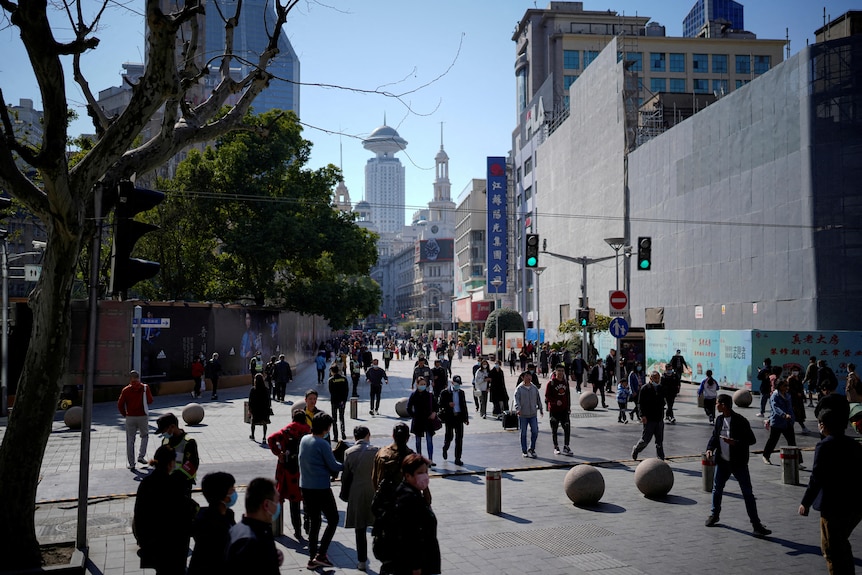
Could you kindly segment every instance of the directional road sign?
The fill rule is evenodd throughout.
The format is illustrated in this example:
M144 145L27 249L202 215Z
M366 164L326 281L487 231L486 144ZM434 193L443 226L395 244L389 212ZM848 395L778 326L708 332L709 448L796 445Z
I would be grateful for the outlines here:
M627 322L624 318L620 317L616 317L609 323L609 330L611 335L616 338L619 339L626 336L629 330L629 326Z
M609 316L627 316L629 312L629 300L627 292L620 290L611 290L609 293Z

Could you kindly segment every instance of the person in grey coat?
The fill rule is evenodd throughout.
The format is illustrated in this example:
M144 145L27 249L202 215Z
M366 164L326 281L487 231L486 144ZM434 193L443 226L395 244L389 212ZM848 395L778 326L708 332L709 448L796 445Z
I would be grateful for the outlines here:
M516 387L514 398L514 407L519 419L521 449L523 457L529 457L536 458L535 447L538 436L538 423L537 414L543 414L542 402L537 386L532 385L532 373L528 371L522 374L523 382ZM529 451L527 445L527 429L529 425L531 433Z
M375 491L375 487L371 477L378 448L370 444L370 430L364 426L355 426L353 433L356 444L345 451L342 479L342 499L347 501L347 510L345 516L345 528L354 528L358 563L357 570L366 571L368 563L368 554L366 534L366 529L374 523L374 516L371 510L371 506Z

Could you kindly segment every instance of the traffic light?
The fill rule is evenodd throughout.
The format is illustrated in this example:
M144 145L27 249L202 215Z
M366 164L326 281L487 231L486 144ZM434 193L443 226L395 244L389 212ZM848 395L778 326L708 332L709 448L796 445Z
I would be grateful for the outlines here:
M525 260L525 268L538 268L539 244L539 234L527 234L526 237Z
M589 325L590 317L590 309L578 309L578 325L581 327L585 327Z
M137 221L133 219L136 214L152 209L164 200L165 194L159 191L137 188L129 181L123 181L119 183L115 223L110 284L110 293L124 296L129 288L139 282L154 276L159 272L160 263L130 257L135 244L146 233L159 229L158 226Z
M646 271L651 269L651 237L639 237L637 247L637 269Z

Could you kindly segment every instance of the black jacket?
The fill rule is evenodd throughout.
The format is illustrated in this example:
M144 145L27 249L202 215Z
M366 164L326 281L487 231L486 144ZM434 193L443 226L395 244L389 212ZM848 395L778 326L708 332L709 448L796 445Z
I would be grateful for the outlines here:
M466 397L464 391L460 389L456 392L450 389L445 389L440 393L439 402L439 416L444 423L450 424L458 422L466 422L468 419L468 406L466 402ZM453 397L454 393L458 393L461 410L457 415L449 404L453 401Z
M742 466L747 465L749 458L749 447L756 443L756 438L747 419L743 416L735 412L731 412L730 419L730 438L736 440L735 444L730 446L730 464L733 466ZM712 451L716 454L716 458L720 457L720 452L721 434L723 427L723 423L727 416L719 414L715 421L712 436L708 442L707 449Z
M814 461L808 485L801 503L806 507L811 507L818 495L822 494L819 508L822 517L827 519L849 517L853 511L858 511L862 506L862 502L849 483L857 480L862 472L862 445L850 437L842 436L828 436L819 442L815 448Z
M439 544L437 538L437 519L422 493L403 481L396 490L396 513L399 529L399 538L398 553L395 561L394 572L399 575L412 573L412 570L420 569L423 575L441 574L441 558Z
M640 390L638 394L638 402L640 414L649 421L663 421L665 402L663 392L660 386L648 381Z
M340 374L329 377L328 384L330 395L330 401L333 403L344 403L347 401L350 390L349 384L347 378L343 375Z
M230 528L230 538L226 555L226 573L240 575L250 574L261 575L278 575L280 572L277 553L272 532L272 524L247 517L243 517L242 521Z
M227 509L225 515L220 514L217 509L207 507L200 510L192 526L192 535L195 540L195 546L188 569L188 575L218 575L226 573L225 568L225 556L230 539L230 528L235 524L234 515L232 509Z
M432 432L428 418L432 412L436 413L438 405L436 399L430 391L420 391L416 390L409 396L407 406L407 413L412 419L411 428L411 432L417 435L421 435L428 431Z

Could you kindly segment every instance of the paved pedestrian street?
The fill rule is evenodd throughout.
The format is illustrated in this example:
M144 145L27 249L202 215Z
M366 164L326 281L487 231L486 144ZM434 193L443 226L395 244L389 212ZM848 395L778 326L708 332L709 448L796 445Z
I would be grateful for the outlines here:
M465 432L463 468L442 459L442 431L435 436L431 486L445 573L506 575L599 573L605 575L724 573L756 573L809 574L826 572L819 546L819 516L814 510L809 518L796 515L804 486L783 484L780 464L768 466L752 455L750 468L761 519L773 534L763 539L753 536L737 484L732 478L726 488L720 525L710 528L703 526L710 510L710 494L702 490L701 457L711 430L704 412L695 406L694 386L686 385L676 407L678 425L665 427L665 449L675 480L669 496L648 500L635 488L631 449L640 437L640 423L619 424L617 409L585 412L573 397L571 456L554 456L547 413L541 420L536 460L521 458L518 431L505 431L498 420L477 418L467 389L472 418ZM136 489L148 469L141 464L135 472L126 469L124 425L113 401L94 406L88 510L89 572L101 575L130 575L154 572L140 569L131 524ZM264 445L250 441L248 426L243 423L243 407L249 388L219 389L219 401L200 400L206 416L200 425L184 427L199 443L201 463L197 482L209 471L226 471L235 475L239 492L254 476L274 477L276 459ZM59 412L45 454L37 497L36 525L40 542L74 541L76 529L80 433L66 429ZM374 446L391 443L391 429L396 422L395 401L409 394L413 360L393 360L378 417L368 414L368 385L362 379L358 419L348 422L348 435L354 423L369 426ZM574 507L563 491L563 478L574 464L592 464L599 469L605 479L605 493L597 506ZM328 553L335 566L326 573L357 573L353 530L339 528ZM287 391L287 402L301 401L308 388L320 389L319 408L329 411L327 386L317 386L313 363L295 367L295 378ZM160 440L154 435L156 417L170 411L178 414L192 399L188 394L157 397L150 411L151 434L148 455L152 456ZM284 535L277 539L285 558L281 573L306 573L307 548ZM485 468L502 468L502 514L486 513ZM759 440L752 450L760 452L767 435L754 407L738 410L750 420ZM270 433L290 422L291 405L275 404ZM816 436L797 435L807 465L811 464ZM470 382L472 360L455 361L453 372ZM862 565L862 530L857 529L852 540L857 565ZM509 395L513 397L515 378L504 368ZM642 459L656 456L652 442L640 455ZM381 564L372 557L368 572L377 573ZM799 482L807 484L808 470L802 469ZM243 493L234 511L242 513ZM1 419L0 434L5 433L6 419ZM343 515L346 504L338 500L339 510Z

